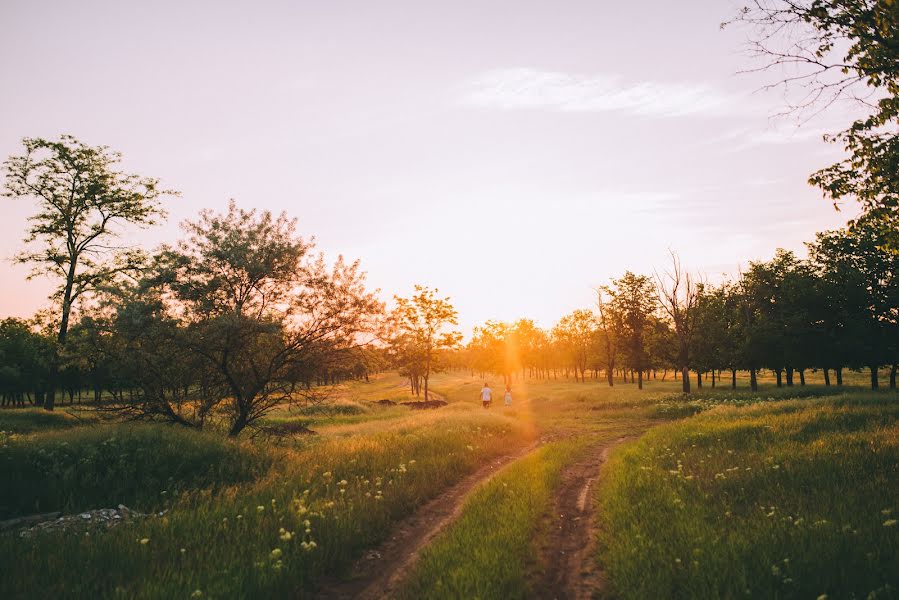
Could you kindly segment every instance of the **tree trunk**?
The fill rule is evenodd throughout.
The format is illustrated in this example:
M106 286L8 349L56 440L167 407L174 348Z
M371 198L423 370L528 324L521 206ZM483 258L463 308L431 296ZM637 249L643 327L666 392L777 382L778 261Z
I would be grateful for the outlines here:
M871 384L871 389L876 391L879 387L878 374L878 366L870 366Z
M842 372L842 367L839 367L835 369L837 382L837 386L841 386L843 385Z
M642 369L638 369L638 389L642 390L643 388L643 371Z
M775 370L776 376L776 384L778 388L781 388L783 384L782 383L782 371L781 369L777 369Z
M793 377L794 371L792 367L788 367L786 370L786 383L787 387L792 387L794 384Z
M897 377L897 368L899 368L899 364L895 362L891 365L889 384L890 389L896 389Z
M701 389L703 386L702 377L702 373L701 371L697 369L696 376L697 385L697 389Z
M831 386L829 369L824 367L823 371L825 386Z
M750 368L750 387L752 392L758 392L758 386L756 370L755 368Z
M798 371L800 378L800 384L801 386L805 386L806 384L805 380L804 369L799 369Z
M731 370L731 388L735 390L737 386L736 381L736 377L737 369L733 368Z
M682 392L686 394L691 394L691 387L688 367L684 366L682 369Z
M609 388L614 386L614 380L613 365L610 364L607 369L606 372L607 380Z

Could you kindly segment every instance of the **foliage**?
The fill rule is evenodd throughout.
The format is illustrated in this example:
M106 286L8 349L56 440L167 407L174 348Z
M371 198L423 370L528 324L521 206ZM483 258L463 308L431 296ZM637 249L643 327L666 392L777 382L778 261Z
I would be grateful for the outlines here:
M451 326L458 324L457 313L448 297L443 298L439 297L439 290L433 290L417 284L412 298L394 297L396 305L390 316L391 337L390 347L395 363L409 378L413 392L418 396L423 382L425 401L429 400L429 382L431 373L439 371L442 367L441 355L445 351L453 349L461 339L461 333L447 329Z

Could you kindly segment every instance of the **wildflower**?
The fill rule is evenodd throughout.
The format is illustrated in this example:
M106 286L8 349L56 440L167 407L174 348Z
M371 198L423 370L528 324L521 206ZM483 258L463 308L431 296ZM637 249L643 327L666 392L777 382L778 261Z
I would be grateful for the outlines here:
M412 459L408 461L409 466L410 465L412 465L416 463L416 460L414 459Z
M895 519L890 519L883 522L883 526L886 527L891 527L897 525L897 522L899 522Z
M277 559L281 557L283 553L281 549L279 548L274 548L270 553L270 557L273 559Z
M274 570L278 571L282 568L283 564L282 560L277 560L272 566Z
M891 508L887 508L882 510L881 509L881 514L887 516L891 514L892 510Z
M340 494L345 494L346 490L342 488L339 490Z
M238 514L236 517L237 520L241 520L243 518L242 514Z
M282 527L281 533L279 537L282 541L289 541L291 540L293 535L292 532L283 530L283 528Z
M342 486L346 486L348 484L347 480L343 479L345 480L341 480L338 485Z
M304 527L308 528L312 525L311 524L310 520L307 519L303 521L303 523Z
M203 596L203 592L199 589L197 589L192 592L190 597L193 598L199 598Z
M261 513L264 512L265 508L263 505L258 505L256 508L257 512Z
M817 598L816 600L828 600L828 596L825 592L825 594L820 594Z
M181 547L180 552L182 555L186 554L186 549Z
M150 542L149 538L143 538L139 540L139 543L142 545L146 545Z
M274 507L276 504L276 500L273 498L271 501L271 505Z

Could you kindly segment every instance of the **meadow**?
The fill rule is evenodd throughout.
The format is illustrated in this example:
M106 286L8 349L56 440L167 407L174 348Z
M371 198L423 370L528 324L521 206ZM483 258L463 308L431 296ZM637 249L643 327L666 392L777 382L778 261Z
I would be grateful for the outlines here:
M539 445L468 494L453 521L421 553L394 593L402 598L543 598L547 593L547 540L552 541L552 511L567 470L600 445L637 437L614 452L594 490L598 547L589 559L606 571L606 591L617 597L806 597L887 594L896 587L897 531L895 524L899 455L896 419L899 409L895 393L872 394L812 386L777 389L765 382L759 394L710 387L686 401L672 379L648 381L644 391L620 383L609 389L603 381L516 380L514 406L482 409L476 395L483 380L466 371L436 375L432 387L450 404L437 410L416 411L376 400L406 401L410 396L401 378L391 374L339 386L329 406L280 410L267 419L266 427L301 424L317 434L289 436L254 435L235 442L216 430L200 433L168 425L112 422L84 407L69 412L0 411L0 471L7 484L0 493L1 519L48 511L69 513L121 504L156 515L103 531L87 528L45 533L26 539L0 533L0 556L29 566L0 576L0 596L7 598L55 597L210 598L315 597L323 584L348 577L354 562L389 537L399 522L493 459Z
M899 403L895 394L852 393L829 396L756 402L732 407L733 399L697 416L653 430L618 454L604 471L596 503L601 519L599 559L608 571L613 595L623 598L671 597L686 598L893 598L899 591Z

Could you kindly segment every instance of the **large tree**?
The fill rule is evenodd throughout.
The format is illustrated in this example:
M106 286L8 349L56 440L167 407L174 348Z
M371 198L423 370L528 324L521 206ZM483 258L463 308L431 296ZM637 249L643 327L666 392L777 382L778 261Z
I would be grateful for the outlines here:
M461 333L451 330L451 326L457 325L457 313L449 298L439 296L439 290L416 285L414 294L409 298L395 296L396 306L391 314L391 321L394 333L392 345L403 359L405 367L413 380L413 389L417 389L413 378L418 375L423 383L425 401L429 400L429 376L440 367L441 352L455 347L461 339Z
M37 138L24 138L24 154L11 156L4 164L7 172L4 196L31 199L37 203L37 212L30 218L31 226L25 239L28 249L17 256L16 260L33 266L31 277L47 275L59 279L60 284L51 298L59 304L57 342L60 347L65 345L73 306L83 296L96 290L124 271L134 269L140 261L140 254L118 240L123 225L148 227L164 214L160 202L160 197L172 193L160 188L158 180L116 170L122 156L105 146L88 146L67 134L54 141ZM51 367L51 386L43 406L49 411L54 408L54 392L58 363L55 359Z
M321 255L313 254L313 244L296 235L296 221L281 215L239 209L232 200L224 215L204 210L199 220L183 224L189 237L176 246L163 249L153 277L144 282L163 303L160 322L175 322L169 328L172 345L189 350L205 366L204 385L207 395L222 402L220 406L229 419L229 434L234 436L264 416L279 403L294 403L304 398L303 374L309 374L311 365L321 364L369 340L362 337L373 331L383 306L364 286L364 276L357 263L346 264L341 257L329 268Z
M776 71L778 79L771 86L785 86L791 110L821 109L839 99L848 97L859 100L864 113L841 132L826 138L845 147L846 159L812 174L809 182L820 187L836 206L845 199L858 200L892 251L899 251L899 100L899 3L892 0L753 0L742 9L734 21L750 25L750 51L764 61L759 69Z

